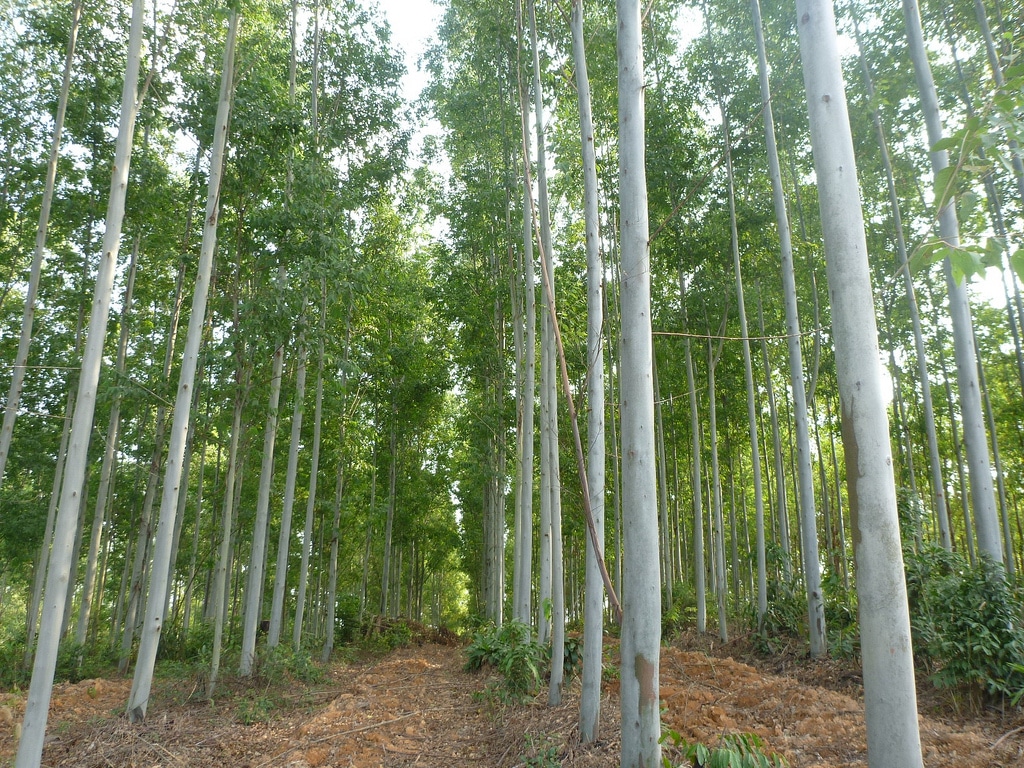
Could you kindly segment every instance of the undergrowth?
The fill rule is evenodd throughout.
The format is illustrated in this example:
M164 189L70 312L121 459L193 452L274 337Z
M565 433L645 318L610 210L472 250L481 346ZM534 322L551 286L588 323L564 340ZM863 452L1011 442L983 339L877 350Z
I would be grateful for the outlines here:
M1017 705L1024 694L1024 613L1021 593L1010 585L1002 567L983 556L973 568L962 554L926 544L919 552L905 552L908 598L915 658L938 688L964 692L975 705L984 697L1008 700Z
M467 671L478 671L490 665L501 674L501 684L489 688L489 693L505 703L520 703L532 697L540 687L545 665L545 649L533 639L531 628L521 622L511 621L499 626L486 626L474 633L472 641L466 650L467 660L465 667Z
M681 766L693 766L700 768L787 768L788 763L780 754L766 751L763 741L755 734L748 733L736 734L724 734L719 737L717 744L710 747L702 743L689 743L674 731L669 731L662 738L663 743L668 743L678 752L685 762L674 764L667 755L663 759L664 768L681 768Z

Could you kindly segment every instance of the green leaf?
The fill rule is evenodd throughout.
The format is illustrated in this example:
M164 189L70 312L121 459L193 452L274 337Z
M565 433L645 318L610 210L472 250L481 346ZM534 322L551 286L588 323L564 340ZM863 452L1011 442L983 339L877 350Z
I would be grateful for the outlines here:
M984 263L986 267L1000 267L1003 259L1003 255L1007 249L1004 237L989 237L986 243Z
M1019 279L1024 280L1024 248L1018 248L1010 257L1009 259L1011 267Z
M978 195L972 191L968 191L960 195L958 203L958 218L961 224L970 221L973 217L980 199Z
M935 175L935 193L937 208L941 209L947 204L954 194L957 167L950 165L938 171Z
M948 248L948 255L951 261L955 280L959 285L966 277L969 281L973 276L984 272L986 268L984 261L985 251L977 246L967 246L959 248Z
M956 149L960 146L960 138L955 134L952 136L945 137L932 145L931 150L933 152L948 151Z

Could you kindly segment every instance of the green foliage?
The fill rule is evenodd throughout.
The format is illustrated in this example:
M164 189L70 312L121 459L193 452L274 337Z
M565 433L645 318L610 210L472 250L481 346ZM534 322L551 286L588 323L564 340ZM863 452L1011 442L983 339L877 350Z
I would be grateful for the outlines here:
M270 695L262 694L253 697L243 699L239 704L236 711L237 718L243 725L251 725L262 722L268 722L276 706Z
M907 585L915 658L930 671L930 679L939 688L965 688L969 693L1008 698L1019 702L1024 686L1024 631L1021 627L1023 616L1021 594L1010 587L1001 567L985 558L974 568L962 555L934 546L927 546L919 553L905 552Z
M415 632L412 625L408 620L400 619L388 619L379 615L370 617L364 621L362 628L362 639L360 645L366 650L385 653L392 651L398 648L409 646L413 641Z
M663 607L662 620L662 639L670 640L679 634L688 619L692 619L696 608L696 597L692 585L685 583L676 583L673 589L673 604Z
M179 662L189 663L204 667L208 666L212 657L212 650L214 634L214 627L212 623L204 622L192 628L187 633L181 631L166 633L162 636L158 654L158 660L163 661L171 660Z
M795 581L770 580L768 583L767 610L759 627L756 606L752 604L745 609L747 624L752 630L755 647L762 653L767 654L775 653L791 641L806 635L807 608L806 601L801 594Z
M528 753L520 755L519 764L528 768L556 768L563 764L559 758L557 745L552 742L551 737L547 736L535 737L527 732L525 739Z
M582 667L582 660L583 642L581 638L573 636L566 636L564 642L563 675L568 678L580 671Z
M783 756L773 752L766 752L764 742L755 734L723 734L715 747L709 747L701 743L688 743L677 733L670 731L663 736L662 742L668 741L680 751L686 762L678 764L707 768L784 768L789 765ZM668 757L663 757L664 768L673 768L673 764Z
M465 667L467 671L477 671L488 666L497 670L502 675L502 685L492 691L499 700L508 703L516 703L524 701L536 693L541 684L545 658L545 649L533 639L531 629L521 622L512 621L499 626L485 627L474 634L472 643L467 647L467 661Z
M840 574L831 571L822 579L822 587L824 598L824 611L829 654L836 658L855 658L859 653L859 625L856 609L856 592L847 589Z
M345 594L338 596L335 605L335 645L339 646L351 643L356 639L360 624L360 599L358 595Z
M260 657L256 674L263 680L271 684L278 685L292 681L298 681L307 684L314 684L319 683L326 679L326 674L324 669L314 661L307 650L294 650L291 646L280 645L266 650Z
M54 680L75 683L92 678L110 676L117 665L116 652L104 644L80 645L68 640L59 646Z

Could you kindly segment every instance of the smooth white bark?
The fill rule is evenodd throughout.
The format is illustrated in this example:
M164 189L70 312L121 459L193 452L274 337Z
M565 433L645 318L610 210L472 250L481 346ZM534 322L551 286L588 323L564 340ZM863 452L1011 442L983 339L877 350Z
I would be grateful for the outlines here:
M270 623L267 640L268 647L272 648L278 645L282 629L284 600L287 577L288 556L291 534L291 530L303 416L306 381L306 362L307 350L304 338L300 343L299 358L297 365L295 398L290 435L289 452L278 544Z
M118 132L102 248L99 260L87 338L82 359L78 393L73 420L47 578L39 638L16 761L16 768L35 768L41 761L59 641L60 627L64 612L81 494L87 466L88 450L96 402L96 393L102 360L125 207L129 169L137 109L137 91L142 47L144 10L142 0L134 0Z
M810 654L814 659L828 653L818 543L813 469L811 461L809 430L801 344L801 334L798 310L791 233L774 128L774 121L768 70L759 0L751 0L751 5L759 64L759 75L766 143L776 220L780 243L781 269L785 310L790 384L792 390L802 557L808 610ZM787 514L784 507L779 514ZM788 554L788 541L784 549Z
M922 767L910 630L892 463L885 387L879 350L862 210L833 9L830 0L797 0L798 28L824 239L838 381L842 408L842 426L857 574L869 766Z
M587 536L586 552L583 667L580 706L580 731L583 744L596 741L599 732L604 618L604 583L599 560L604 558L605 423L603 323L604 325L603 268L600 249L598 183L591 101L584 40L583 1L575 0L570 11L579 110L584 180L584 203L587 262L587 360L588 450L587 477L591 511L596 537Z
M26 293L20 339L13 366L12 379L5 404L3 420L0 430L0 487L3 480L28 363L38 290L42 269L64 122L69 95L73 61L82 8L82 0L75 0L72 7L72 16L61 87L54 119L54 125L32 261Z
M264 436L263 453L250 559L247 576L243 620L243 634L239 672L240 676L251 676L255 658L255 650L257 631L261 621L263 582L269 515L270 492L272 482L279 402L283 369L284 345L282 344L275 349L272 363L271 386Z
M618 122L619 144L621 299L622 342L620 390L623 517L623 622L621 636L621 689L622 765L628 768L653 768L661 764L659 679L661 626L661 595L658 560L658 533L654 433L653 358L651 327L649 234L645 161L644 66L640 0L617 0L618 37L617 42L619 111Z
M988 443L984 420L970 305L966 281L955 277L951 259L947 256L943 261L954 345L954 352L964 444L966 452L971 503L979 549L995 562L1003 564L1003 552ZM943 139L943 129L937 93L924 45L919 9L916 0L902 0L911 60L914 65L929 142L933 146ZM943 150L930 152L931 165L935 176L935 198L943 203L938 213L939 235L950 248L959 248L959 226L954 198L943 200L947 195L940 187L940 173L949 166L948 152Z
M237 12L231 12L224 54L220 92L211 157L208 192L203 235L192 305L176 396L155 542L150 585L145 618L140 636L140 647L127 709L131 721L141 721L146 716L154 669L165 614L174 533L179 506L178 501L199 356L206 316L206 309L215 253L220 190L233 84L233 69L235 44L239 19Z

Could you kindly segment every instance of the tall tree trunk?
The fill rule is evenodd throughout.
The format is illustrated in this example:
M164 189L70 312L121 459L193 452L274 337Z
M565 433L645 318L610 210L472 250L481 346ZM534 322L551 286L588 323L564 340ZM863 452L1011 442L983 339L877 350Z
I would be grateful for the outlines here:
M954 275L952 261L948 256L943 260L952 326L964 444L967 456L971 500L980 550L998 563L1003 564L1003 555L982 406L970 306L966 282ZM909 48L918 83L929 143L933 146L944 138L937 94L924 45L919 9L916 0L902 0ZM940 238L951 248L959 248L959 229L955 201L943 187L944 170L949 166L948 152L942 150L929 153L935 180L935 199L940 208L938 216Z
M671 533L669 525L667 469L662 402L658 372L657 355L655 354L653 364L653 377L655 404L655 436L658 490L659 526L660 543L659 558L664 604L670 607L674 605L673 592L674 576L672 562L672 552Z
M134 0L118 132L104 234L86 343L82 359L79 385L46 585L41 625L15 768L31 768L38 765L41 759L58 649L60 625L64 612L81 493L85 476L100 371L125 207L129 168L137 108L137 90L140 65L144 10L142 0Z
M828 652L819 558L808 421L801 343L801 338L792 249L792 240L776 142L767 63L759 0L751 0L751 5L759 63L759 74L766 142L776 219L780 242L781 270L785 308L790 381L793 399L794 430L797 444L797 474L802 558L807 597L810 653L814 659Z
M278 645L282 629L285 590L287 578L288 559L298 462L306 383L306 362L307 350L304 335L300 342L299 358L297 363L295 395L290 436L288 462L277 553L270 623L267 641L268 647L272 648Z
M86 639L96 578L96 569L106 511L108 504L115 464L120 424L121 395L119 387L115 392L110 412L108 427L95 506L78 620L75 633L75 645L83 646ZM136 235L134 242L123 301L120 322L121 326L114 374L119 378L124 375L129 331L129 314L131 310L140 242L140 236Z
M39 613L51 552L54 528L59 504L67 453L67 446L70 438L73 413L72 409L77 397L77 378L69 382L63 421L62 434L59 446L42 543L34 566L32 590L30 594L26 623L26 642L22 662L23 667L28 668L32 663L39 620Z
M325 602L326 614L324 644L321 650L321 662L326 664L329 660L334 646L335 633L337 586L341 507L345 479L344 468L345 459L341 456L337 467L334 500L332 506L332 520L327 591ZM382 598L382 616L387 616L388 596L388 569L385 565ZM344 422L341 429L341 439L340 444L344 446Z
M303 532L303 540L293 633L293 646L296 651L300 649L308 584L309 559L311 554L321 443L323 399L324 346L326 315L326 281L321 286L322 295L320 325L318 337L318 356L310 476Z
M618 113L621 238L621 295L622 349L620 393L623 475L623 622L621 636L621 681L622 765L626 768L651 768L661 764L659 687L661 595L657 560L650 555L657 550L658 542L654 433L653 359L650 306L650 258L645 161L644 66L640 0L617 0L618 39L617 44L619 109Z
M709 337L708 346L708 375L709 425L711 464L712 529L715 595L716 599L719 636L723 643L728 643L727 582L724 548L724 532L720 469L718 454L717 405L716 368L722 352L722 345L720 341L718 351L714 352L712 343ZM723 317L722 332L725 326L725 317Z
M540 593L538 641L544 644L549 639L550 623L546 617L545 602L553 597L554 565L553 523L556 515L555 505L560 505L560 475L558 441L556 358L554 331L550 308L555 289L553 257L546 164L545 125L538 38L534 0L528 0L533 70L535 125L537 148L537 168L540 250L540 261L543 274L542 282L547 288L544 293L544 303L547 308L541 320L542 335L541 344L542 365L540 390L541 410L541 440Z
M935 424L935 417L927 357L920 315L907 250L892 164L882 123L880 111L876 108L873 112L873 121L886 177L889 200L897 249L898 268L902 276L913 331L917 365L917 377L921 387L921 399L923 410L923 418L928 448L933 507L938 520L940 543L943 548L950 552L952 544L941 461ZM869 99L874 100L874 86L867 60L864 54L855 10L851 9L861 66Z
M832 311L836 369L841 399L844 442L857 565L869 765L922 767L910 631L886 407L864 226L832 4L827 0L797 0L799 38L824 239Z
M697 631L702 634L706 631L706 592L703 525L702 490L701 445L700 422L698 413L691 338L687 336L684 343L686 376L689 400L691 431L691 462L692 466L691 485L693 497L693 518L694 522L693 541L694 571L694 588L697 605ZM679 278L680 302L683 313L683 328L687 327L685 304L685 278L680 269Z
M517 65L521 119L523 170L523 240L524 312L523 347L521 356L522 372L522 388L520 394L520 449L516 515L513 588L513 617L528 626L532 620L533 518L534 463L536 396L536 297L534 263L533 234L534 222L529 167L532 161L529 146L529 113L527 89L523 75L523 66L521 62ZM521 0L516 0L518 38L517 58L521 57L524 38Z
M239 17L237 12L231 12L224 55L220 93L210 167L210 176L202 243L174 410L153 559L150 586L137 663L127 709L130 719L135 722L145 719L152 683L152 679L167 603L168 577L171 567L171 552L178 511L178 502L199 357L206 317L206 308L215 254L220 188L233 82L234 51Z
M264 434L263 453L249 564L246 582L243 630L239 675L246 677L251 676L254 662L257 633L262 617L262 598L266 544L268 532L270 493L273 475L274 448L278 423L279 403L283 368L284 344L282 343L274 349L268 410Z
M236 491L236 476L239 472L239 450L242 414L246 398L244 393L243 374L239 368L236 372L236 391L227 461L227 468L221 526L221 534L212 589L212 610L214 621L214 633L211 655L211 668L206 690L207 699L212 700L219 675L221 651L223 644L224 627L228 606L228 592L230 588L229 570L232 557L231 547Z
M757 425L752 362L740 261L739 240L736 216L734 175L732 161L732 145L730 121L720 89L716 83L716 92L721 115L728 189L731 242L743 353L747 400L748 429L751 446L751 461L755 506L755 540L757 564L757 617L760 626L767 611L767 591L763 492L759 440ZM720 525L721 508L720 499L715 503L716 524ZM721 495L717 476L715 482L716 494ZM724 587L724 573L720 577L719 584ZM719 595L720 607L725 596ZM720 569L724 572L724 562L720 562ZM721 634L726 632L726 628L720 628Z
M0 426L0 488L2 485L26 372L31 343L38 288L41 276L51 208L54 191L64 121L69 95L73 61L82 8L82 0L73 0L71 23L60 92L54 120L54 125L32 261L25 299L20 339L13 366L11 383L4 408L3 422Z

